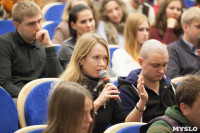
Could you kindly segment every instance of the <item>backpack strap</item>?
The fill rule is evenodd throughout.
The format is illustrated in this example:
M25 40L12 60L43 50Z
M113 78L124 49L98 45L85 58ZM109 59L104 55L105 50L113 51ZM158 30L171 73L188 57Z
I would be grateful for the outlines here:
M157 121L162 120L168 123L172 128L175 127L181 127L183 126L179 124L178 121L175 120L169 116L165 115L164 116L160 116L153 119L145 125L141 126L140 131L142 133L146 133L146 132L153 122ZM175 133L184 133L184 131L172 131Z

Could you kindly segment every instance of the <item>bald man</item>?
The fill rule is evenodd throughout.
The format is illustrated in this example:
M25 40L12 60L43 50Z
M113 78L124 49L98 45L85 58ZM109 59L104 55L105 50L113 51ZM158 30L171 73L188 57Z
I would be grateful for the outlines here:
M171 106L175 104L174 99L174 92L175 90L173 85L172 85L170 80L165 78L164 76L167 69L168 59L169 58L167 49L166 48L161 42L152 39L145 42L141 48L139 55L138 62L140 65L142 69L133 70L128 76L129 77L119 77L118 80L118 88L120 92L120 95L124 109L129 113L133 108L136 108L141 114L141 119L138 121L147 122L148 122L155 117L163 115L166 109ZM148 100L142 104L138 104L139 99L143 97L143 96L140 92L140 97L138 91L140 91L141 85L145 88L142 93L147 93L148 95ZM141 105L139 106L136 105Z

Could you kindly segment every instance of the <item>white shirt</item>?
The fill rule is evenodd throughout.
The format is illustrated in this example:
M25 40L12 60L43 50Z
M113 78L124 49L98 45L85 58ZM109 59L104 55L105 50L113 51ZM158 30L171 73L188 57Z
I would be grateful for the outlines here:
M128 76L129 73L133 70L141 68L141 66L126 52L124 48L120 48L116 50L115 50L113 54L112 61L112 69L117 76Z

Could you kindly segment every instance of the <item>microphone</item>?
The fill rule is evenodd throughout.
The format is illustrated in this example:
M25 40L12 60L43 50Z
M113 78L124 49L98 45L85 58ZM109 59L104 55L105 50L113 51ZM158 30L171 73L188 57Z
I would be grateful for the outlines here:
M105 84L109 83L113 83L112 82L110 79L107 75L107 74L106 70L101 70L99 73L100 78L102 79ZM114 98L114 100L116 100L119 105L121 102L120 96L119 98ZM114 93L113 95L115 95Z

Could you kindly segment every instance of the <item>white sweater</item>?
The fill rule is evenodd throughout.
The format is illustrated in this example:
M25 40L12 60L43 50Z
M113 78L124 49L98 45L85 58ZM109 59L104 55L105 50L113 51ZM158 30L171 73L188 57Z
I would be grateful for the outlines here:
M115 50L113 54L112 61L112 69L117 76L128 76L129 73L133 70L141 68L141 66L126 52L124 48L120 48L116 50Z

